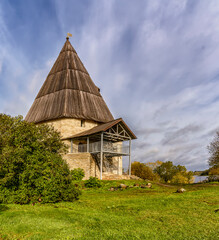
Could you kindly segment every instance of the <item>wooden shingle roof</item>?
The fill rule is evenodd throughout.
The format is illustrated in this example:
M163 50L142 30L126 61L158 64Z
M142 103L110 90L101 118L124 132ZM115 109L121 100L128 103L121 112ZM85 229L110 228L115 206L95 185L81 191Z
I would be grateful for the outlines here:
M123 125L124 129L125 128L129 135L131 139L137 139L137 137L135 135L127 125L122 118L121 118L114 120L100 125L76 134L65 138L63 138L63 140L76 138L88 136L102 132L104 132L111 128L112 127L119 123Z
M84 66L70 42L68 37L59 55L38 94L25 119L27 121L36 123L63 118L74 118L92 120L104 123L114 120L114 119L99 91L99 88L95 85Z

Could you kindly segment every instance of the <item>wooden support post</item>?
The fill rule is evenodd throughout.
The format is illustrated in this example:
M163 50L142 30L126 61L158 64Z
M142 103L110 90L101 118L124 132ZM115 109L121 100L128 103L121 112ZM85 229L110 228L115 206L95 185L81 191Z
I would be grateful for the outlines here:
M129 141L129 176L131 176L131 138Z
M71 139L71 145L70 152L73 153L73 139Z
M87 152L89 152L89 137L87 137Z
M100 180L102 180L102 176L103 164L103 131L101 134L101 144L100 149L101 147L100 152Z
M118 166L117 173L119 176L120 168L120 157L117 157L118 161Z

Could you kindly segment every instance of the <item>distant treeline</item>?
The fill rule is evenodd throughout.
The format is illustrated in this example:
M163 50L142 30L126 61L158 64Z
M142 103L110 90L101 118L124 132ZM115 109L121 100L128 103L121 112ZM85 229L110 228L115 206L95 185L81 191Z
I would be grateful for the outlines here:
M209 174L209 169L202 171L193 171L193 175L202 176L208 176Z

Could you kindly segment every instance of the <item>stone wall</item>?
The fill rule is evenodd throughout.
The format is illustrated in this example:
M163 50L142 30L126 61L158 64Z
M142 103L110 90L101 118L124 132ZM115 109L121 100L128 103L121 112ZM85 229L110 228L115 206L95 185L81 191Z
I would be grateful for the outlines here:
M63 156L63 157L66 161L68 164L70 169L79 168L83 169L85 173L85 175L84 179L89 179L90 175L91 176L99 178L100 176L100 172L98 167L95 162L95 161L90 153L69 153L64 155Z
M84 126L81 126L81 119L65 118L62 119L52 120L45 123L53 125L53 127L61 133L61 135L63 138L68 137L73 135L90 129L96 126L98 126L98 123L94 121L88 120L84 120Z
M85 174L85 178L83 179L89 179L90 176L100 178L100 171L98 166L97 165L95 160L90 153L70 153L63 155L64 160L65 159L68 164L70 169L80 168L84 170ZM110 173L120 175L122 175L122 157L114 157L113 160L113 162L116 167L116 169L111 169L111 170L107 172L103 170L103 174Z
M113 170L114 175L115 174L122 175L123 168L122 161L122 157L113 157L113 162L117 167L117 169Z

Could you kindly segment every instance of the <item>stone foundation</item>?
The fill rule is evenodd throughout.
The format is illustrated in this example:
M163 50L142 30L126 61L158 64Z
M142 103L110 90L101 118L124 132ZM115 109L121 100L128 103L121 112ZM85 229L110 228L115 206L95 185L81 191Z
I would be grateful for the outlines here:
M90 153L69 153L65 155L64 154L63 159L65 159L68 164L70 169L80 168L84 170L85 174L85 175L84 179L89 179L90 176L100 178L100 172L98 167L94 159Z
M80 168L84 170L85 174L84 180L87 179L92 176L93 177L101 178L100 177L100 171L97 163L93 156L89 153L69 153L64 155L63 154L63 159L65 159L68 164L70 169ZM103 167L103 175L104 174L111 174L122 175L122 157L114 157L112 160L114 166L112 168L108 168L107 170ZM103 161L103 166L104 166L105 165Z

